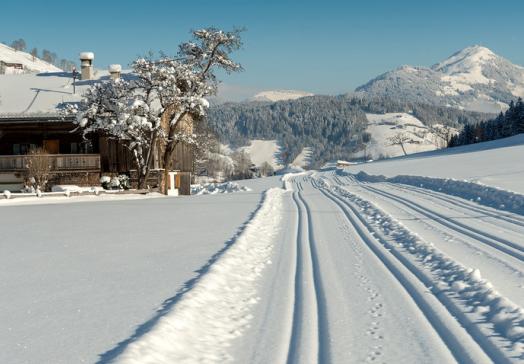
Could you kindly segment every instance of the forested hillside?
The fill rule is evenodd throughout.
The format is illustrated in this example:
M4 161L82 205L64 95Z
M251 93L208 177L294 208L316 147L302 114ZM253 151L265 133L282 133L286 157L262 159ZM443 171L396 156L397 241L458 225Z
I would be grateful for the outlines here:
M400 102L385 98L368 98L351 95L339 96L314 96L271 103L250 102L240 103L230 103L214 106L210 109L208 119L209 125L218 135L221 142L235 147L246 145L250 139L277 139L282 147L282 158L284 163L289 163L306 147L312 147L312 167L316 167L329 160L344 158L364 148L364 144L370 140L370 136L366 131L367 124L366 113L406 112L410 113L427 125L438 123L456 127L469 123L477 123L493 116L491 115L411 102Z
M460 133L452 138L449 147L471 144L508 137L522 133L524 133L524 102L520 97L516 102L511 102L508 110L504 113L501 112L496 118L475 124L467 124Z

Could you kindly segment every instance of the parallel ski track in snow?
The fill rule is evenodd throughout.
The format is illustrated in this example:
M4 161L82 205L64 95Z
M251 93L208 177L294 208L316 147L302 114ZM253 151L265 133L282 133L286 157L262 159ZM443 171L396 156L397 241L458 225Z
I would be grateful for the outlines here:
M506 363L510 362L499 348L490 341L486 337L474 323L470 321L458 306L448 297L443 294L432 295L428 293L428 288L434 285L432 277L414 265L411 261L391 247L382 234L367 222L365 218L351 202L334 193L313 180L313 186L319 190L340 209L358 234L363 242L379 259L410 295L457 361L461 363L481 363L493 361L500 363Z
M427 217L432 221L464 235L494 249L522 262L524 259L524 246L518 244L503 238L495 236L491 234L466 225L429 209L428 208L401 196L395 195L372 186L368 183L363 183L356 181L353 177L346 176L350 182L355 183L372 194L376 194L384 198L395 201L400 204ZM338 176L334 175L333 178L338 184L345 185Z
M423 215L440 224L476 240L510 256L520 261L524 261L524 247L518 244L508 240L477 229L447 217L415 202L403 197L401 197L379 189L368 184L360 184L361 187L371 192L397 202L406 207Z
M421 196L425 196L434 199L434 201L446 201L449 205L440 204L447 207L454 206L459 206L470 211L476 212L497 220L506 222L517 226L524 227L524 219L517 215L511 215L507 213L494 211L477 204L471 203L447 196L444 194L408 185L385 183L389 186L398 190L413 192Z
M287 357L287 363L329 363L329 334L327 323L326 305L322 283L320 278L318 258L312 231L313 227L309 207L301 195L302 185L300 181L295 181L296 190L292 196L298 215L296 230L295 294L292 323L292 328Z

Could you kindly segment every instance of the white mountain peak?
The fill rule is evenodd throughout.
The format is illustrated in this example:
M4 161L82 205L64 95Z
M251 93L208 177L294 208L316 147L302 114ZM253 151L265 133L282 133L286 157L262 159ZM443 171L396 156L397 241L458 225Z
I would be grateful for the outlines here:
M303 91L291 90L269 90L267 91L263 91L258 93L251 98L252 101L273 101L294 100L302 97L313 96L314 94L307 92Z
M481 45L474 45L463 49L429 68L404 66L385 73L370 81L356 90L375 96L385 96L410 100L417 100L427 103L461 108L469 110L488 112L498 112L502 109L506 108L508 103L516 97L524 96L524 68L514 64Z
M433 70L451 74L449 73L466 72L472 68L476 68L481 65L499 58L500 57L484 46L476 45L474 46L467 47L455 53L445 60L433 66Z

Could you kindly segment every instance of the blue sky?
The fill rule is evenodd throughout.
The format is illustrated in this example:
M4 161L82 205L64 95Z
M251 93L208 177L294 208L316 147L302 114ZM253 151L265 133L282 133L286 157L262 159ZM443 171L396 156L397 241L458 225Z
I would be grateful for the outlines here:
M235 26L245 26L244 48L234 56L246 70L239 74L221 77L226 83L248 89L296 89L325 94L336 94L350 91L381 73L404 64L428 66L469 45L480 44L518 64L524 65L524 48L522 42L524 35L524 0L391 1L381 0L347 1L272 1L230 1L226 0L172 1L27 1L21 2L5 2L0 9L0 43L23 37L29 45L52 50L61 57L76 60L79 51L95 51L95 66L102 68L113 62L127 65L136 57L150 50L175 53L179 43L188 39L190 29L213 25L227 30Z

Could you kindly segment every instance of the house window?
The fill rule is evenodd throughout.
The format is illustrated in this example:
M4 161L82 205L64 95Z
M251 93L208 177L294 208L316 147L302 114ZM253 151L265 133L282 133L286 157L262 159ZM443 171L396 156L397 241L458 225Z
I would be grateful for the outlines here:
M15 144L17 143L13 144L13 154L16 155L23 155L27 154L30 150L33 150L37 148L36 144L24 143Z
M76 154L80 153L79 151L80 149L79 147L79 143L73 142L69 145L71 146L70 150L71 154Z

